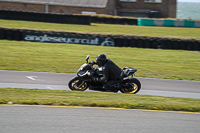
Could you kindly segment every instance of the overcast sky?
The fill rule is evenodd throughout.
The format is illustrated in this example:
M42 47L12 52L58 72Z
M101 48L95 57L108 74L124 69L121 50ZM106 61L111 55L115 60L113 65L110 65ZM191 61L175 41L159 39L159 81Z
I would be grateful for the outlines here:
M200 0L178 0L178 2L200 2Z

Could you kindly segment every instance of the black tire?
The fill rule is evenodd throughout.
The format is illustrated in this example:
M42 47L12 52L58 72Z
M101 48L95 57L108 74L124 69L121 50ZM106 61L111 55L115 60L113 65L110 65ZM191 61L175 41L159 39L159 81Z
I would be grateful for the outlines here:
M131 91L129 87L129 89L125 88L123 88L120 90L122 93L126 93L135 94L141 89L141 84L139 80L135 78L131 78L131 79L126 80L125 79L124 84L133 86L131 87Z
M69 82L68 85L68 87L72 90L81 91L85 91L88 87L88 86L87 82L81 80L77 77L72 78Z

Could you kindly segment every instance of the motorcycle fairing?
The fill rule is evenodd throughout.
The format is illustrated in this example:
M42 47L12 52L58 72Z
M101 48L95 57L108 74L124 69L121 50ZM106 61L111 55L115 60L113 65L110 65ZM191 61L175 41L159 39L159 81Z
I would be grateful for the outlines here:
M78 73L80 71L91 70L92 69L90 65L87 63L84 64L79 68Z
M124 69L123 67L124 77L127 77L134 74L137 70L137 69L130 67L125 67Z

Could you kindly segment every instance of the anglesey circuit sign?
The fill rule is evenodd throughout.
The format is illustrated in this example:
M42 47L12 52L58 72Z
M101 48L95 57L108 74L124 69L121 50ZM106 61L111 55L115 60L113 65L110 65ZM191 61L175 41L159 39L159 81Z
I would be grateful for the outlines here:
M24 40L27 41L42 42L59 43L76 44L81 44L94 45L111 46L115 46L114 40L112 38L106 37L108 38L104 37L89 37L79 38L78 36L72 37L63 36L59 37L46 35L47 34L42 35L38 35L29 34L25 35L24 36Z

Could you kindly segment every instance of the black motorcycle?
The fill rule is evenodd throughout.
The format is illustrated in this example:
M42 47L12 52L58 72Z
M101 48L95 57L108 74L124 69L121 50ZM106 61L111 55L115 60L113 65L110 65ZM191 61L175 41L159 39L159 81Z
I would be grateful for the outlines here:
M77 73L77 76L73 78L69 81L68 85L71 90L84 91L88 88L89 88L89 90L103 91L107 91L102 88L103 84L100 82L95 82L91 80L92 75L93 76L97 76L101 77L102 75L102 69L103 68L99 67L94 68L93 65L96 64L94 61L90 62L88 62L90 56L88 55L86 58L86 62L88 63L83 64L79 69ZM119 82L111 86L111 87L115 89L112 90L117 90L122 92L123 93L128 93L135 94L141 89L141 85L140 81L136 78L133 78L134 73L138 70L135 69L130 67L125 67L122 72L121 75L123 77L121 81L119 79Z

